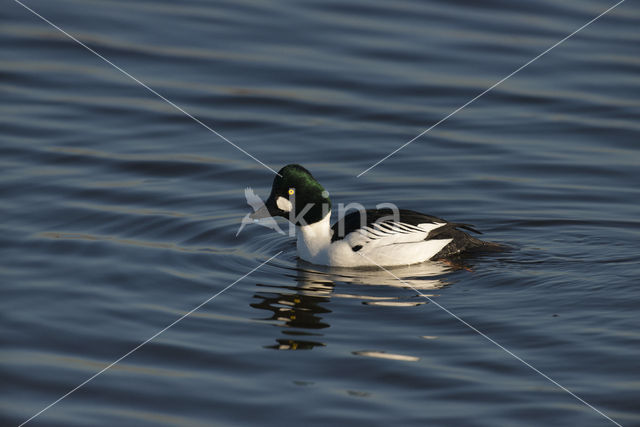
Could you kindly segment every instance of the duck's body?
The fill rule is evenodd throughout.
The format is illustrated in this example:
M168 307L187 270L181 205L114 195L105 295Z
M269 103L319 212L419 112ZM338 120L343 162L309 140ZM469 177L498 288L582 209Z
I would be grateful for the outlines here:
M374 265L387 266L405 265L419 263L429 260L444 258L459 254L463 251L483 247L485 243L455 228L459 227L473 230L469 226L462 224L453 224L438 218L406 210L399 210L399 221L391 219L393 215L391 209L354 211L337 221L333 226L329 225L330 214L326 215L322 220L313 224L297 227L297 245L298 255L301 259L316 264L343 267L370 266Z
M338 220L334 225L330 226L331 206L327 193L305 168L298 165L289 165L281 169L274 181L272 192L266 204L269 215L285 216L296 225L298 257L314 264L343 267L380 266L393 266L413 264L435 259L447 258L469 250L498 246L475 238L458 228L478 232L466 224L451 223L439 218L409 210L371 209L351 212Z

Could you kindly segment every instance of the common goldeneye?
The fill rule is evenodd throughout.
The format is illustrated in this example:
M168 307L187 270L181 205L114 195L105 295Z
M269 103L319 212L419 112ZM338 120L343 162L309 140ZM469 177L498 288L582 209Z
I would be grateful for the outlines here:
M445 259L469 250L496 249L500 245L482 241L470 235L460 229L480 233L467 224L454 223L432 216L408 210L386 209L370 209L350 212L330 226L331 204L328 193L306 168L296 164L291 164L282 168L274 179L270 195L264 206L250 216L254 219L281 216L296 224L297 250L300 258L313 264L344 267L381 266L393 266L414 264L430 260Z

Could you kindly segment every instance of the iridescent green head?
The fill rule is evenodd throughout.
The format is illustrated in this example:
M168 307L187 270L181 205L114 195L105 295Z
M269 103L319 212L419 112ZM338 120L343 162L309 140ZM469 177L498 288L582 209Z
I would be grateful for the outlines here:
M306 168L296 164L292 164L282 167L274 179L271 193L266 203L268 213L272 216L281 216L286 218L296 225L303 225L316 223L326 216L331 211L331 204L328 193Z

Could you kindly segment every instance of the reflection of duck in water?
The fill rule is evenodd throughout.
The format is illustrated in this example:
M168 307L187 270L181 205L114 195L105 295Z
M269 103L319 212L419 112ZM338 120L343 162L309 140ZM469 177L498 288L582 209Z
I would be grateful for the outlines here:
M310 330L317 331L331 326L323 322L320 316L332 312L320 304L329 302L329 296L333 288L333 283L329 282L315 284L310 281L300 286L274 286L258 284L259 287L273 288L274 292L258 292L253 296L261 300L257 303L252 303L250 307L273 312L272 316L263 320L283 322L279 325L287 328L282 330L283 334L288 335L288 338L276 339L278 344L266 348L297 350L311 349L317 346L324 346L325 344L312 340L311 337L323 335L321 333L307 331Z
M356 270L327 268L323 271L318 271L316 266L300 261L296 270L295 284L285 285L277 285L257 284L265 290L253 295L259 301L250 304L253 308L270 311L272 315L261 320L275 322L284 329L280 330L285 337L276 338L277 344L264 347L282 350L305 350L327 345L321 340L324 335L321 331L331 326L325 316L333 312L327 306L332 298L361 299L365 305L404 306L415 306L427 303L424 298L416 298L414 290L380 270ZM393 273L415 288L422 291L439 289L448 284L441 276L453 270L446 264L431 262L417 266L392 269ZM407 289L399 296L366 295L380 292L370 287L381 285ZM346 291L336 292L336 286L340 290ZM355 290L350 284L358 286Z

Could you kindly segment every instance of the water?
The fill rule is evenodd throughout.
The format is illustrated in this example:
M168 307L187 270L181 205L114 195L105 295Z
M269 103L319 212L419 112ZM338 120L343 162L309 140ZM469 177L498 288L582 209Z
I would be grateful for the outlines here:
M283 253L33 420L32 425L283 425L372 424L433 425L608 425L612 423L383 271L334 270L298 263L292 239L253 224L235 236L242 217L249 211L242 192L247 185L266 197L272 173L16 4L8 0L0 11L1 205L1 374L0 425L18 425L278 252ZM356 175L610 6L613 2L399 2L117 1L31 0L27 4L276 170L288 162L305 164L331 193L334 204L356 202L372 207L383 201L477 226L487 239L511 245L512 251L469 259L463 270L435 262L394 272L420 291L623 425L640 425L639 322L640 153L638 146L640 107L640 8L636 2L626 2L359 179Z

